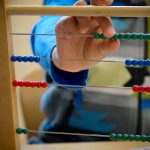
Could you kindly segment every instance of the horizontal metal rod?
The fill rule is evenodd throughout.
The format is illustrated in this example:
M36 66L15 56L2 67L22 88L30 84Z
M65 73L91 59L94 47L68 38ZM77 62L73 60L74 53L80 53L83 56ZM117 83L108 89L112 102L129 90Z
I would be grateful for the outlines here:
M79 136L90 137L103 137L108 138L111 136L109 135L95 134L91 134L77 133L63 132L47 131L44 131L40 130L42 131L38 130L29 130L30 133L43 133L48 134L61 135L75 136Z
M71 6L41 6L15 5L7 5L6 9L8 15L42 15L61 16L102 16L121 17L150 17L150 6L77 6L79 7Z

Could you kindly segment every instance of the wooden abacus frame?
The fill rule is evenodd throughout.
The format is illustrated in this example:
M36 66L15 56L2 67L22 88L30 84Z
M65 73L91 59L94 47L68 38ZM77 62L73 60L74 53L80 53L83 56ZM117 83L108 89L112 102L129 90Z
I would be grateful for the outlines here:
M150 17L150 7L111 7L107 6L97 7L93 6L93 7L80 7L55 7L33 6L17 6L9 5L9 0L0 0L0 55L0 66L1 70L0 75L0 121L1 119L0 128L0 149L5 150L20 150L19 137L15 132L15 130L18 126L18 113L16 95L16 91L14 87L12 87L12 80L16 78L15 77L14 64L10 61L10 57L13 53L12 41L11 37L9 33L11 33L11 27L10 16L13 15L55 15L82 16L102 16L125 17Z

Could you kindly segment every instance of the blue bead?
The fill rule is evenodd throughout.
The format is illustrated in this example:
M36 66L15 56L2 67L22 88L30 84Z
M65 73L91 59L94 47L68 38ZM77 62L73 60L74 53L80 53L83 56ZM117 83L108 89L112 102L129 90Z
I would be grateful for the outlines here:
M27 56L23 56L22 59L24 62L27 62L28 60Z
M22 56L16 56L16 60L19 62L22 62L23 61Z
M132 60L131 63L133 66L137 66L138 64L138 60Z
M11 61L15 62L16 60L16 56L12 55L11 57Z
M145 60L145 66L150 66L150 60Z
M131 66L132 64L131 65L131 60L127 59L126 58L125 63L127 66Z
M33 56L29 56L28 59L29 62L33 62L34 60L33 61Z
M38 56L34 56L33 58L34 62L40 62L40 57Z
M148 60L148 64L150 67L150 60Z
M144 60L138 60L138 63L136 63L140 66L145 66L145 64Z

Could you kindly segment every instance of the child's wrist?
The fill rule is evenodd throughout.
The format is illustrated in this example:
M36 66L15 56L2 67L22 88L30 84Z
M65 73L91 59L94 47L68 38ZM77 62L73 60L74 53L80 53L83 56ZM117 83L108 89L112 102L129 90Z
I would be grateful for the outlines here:
M69 61L68 59L68 61L64 59L60 59L60 58L57 51L57 47L56 46L53 50L52 55L52 61L55 67L56 67L61 70L69 72L77 72L82 71L78 68L80 68L78 64L78 67L75 67L72 65L71 64Z

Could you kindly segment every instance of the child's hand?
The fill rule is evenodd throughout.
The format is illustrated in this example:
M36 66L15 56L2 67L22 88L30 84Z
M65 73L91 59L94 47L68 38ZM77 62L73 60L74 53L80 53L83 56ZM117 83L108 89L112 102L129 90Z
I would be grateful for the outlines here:
M113 52L117 50L118 50L120 45L118 40L97 40L93 38L89 37L75 37L65 36L63 37L57 36L57 43L56 47L53 52L52 57L54 59L59 59L59 61L57 61L53 60L53 63L60 69L71 72L76 72L87 69L94 65L104 58L104 57ZM91 35L96 32L101 33L102 33L107 37L111 37L115 34L115 30L112 23L110 18L108 17L92 17L88 16L90 17L63 17L58 23L56 27L56 34L86 34ZM91 4L94 5L102 5L109 4L113 1L111 0L91 0ZM86 2L80 0L74 5L79 6L87 6ZM91 61L87 61L90 60L97 60L97 62ZM72 60L74 61L65 61L66 59ZM84 61L78 61L80 60L86 60Z

